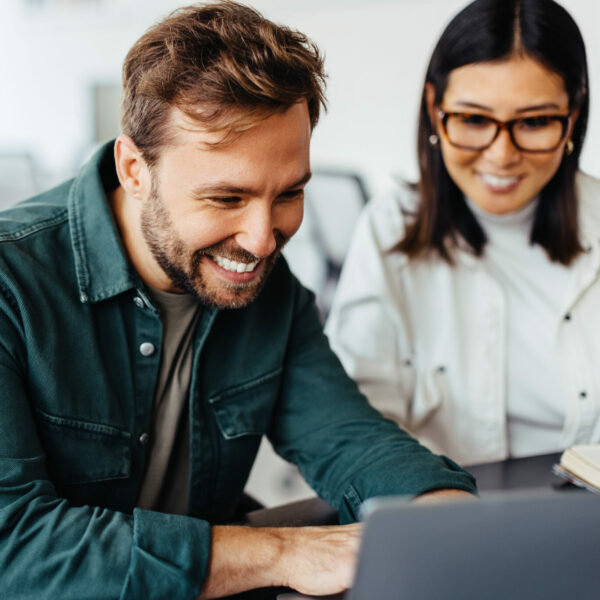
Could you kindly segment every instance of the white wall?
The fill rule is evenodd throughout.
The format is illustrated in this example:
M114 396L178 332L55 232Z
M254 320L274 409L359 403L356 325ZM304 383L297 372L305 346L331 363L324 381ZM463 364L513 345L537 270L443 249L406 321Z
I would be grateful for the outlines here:
M417 103L425 67L435 41L447 21L466 2L459 0L255 0L252 4L274 20L291 25L309 34L325 52L329 83L329 111L314 133L313 160L320 164L358 166L377 181L392 171L413 179L416 175L414 144ZM0 7L0 151L19 149L31 152L40 166L53 178L72 173L91 148L92 134L90 85L96 82L119 82L121 62L128 48L150 24L182 2L167 0L47 0L48 8L36 8L33 0L2 0ZM581 26L587 44L592 84L592 111L588 139L582 159L583 168L600 176L600 95L595 95L595 82L600 82L600 38L595 34L600 18L600 3L595 0L562 0Z

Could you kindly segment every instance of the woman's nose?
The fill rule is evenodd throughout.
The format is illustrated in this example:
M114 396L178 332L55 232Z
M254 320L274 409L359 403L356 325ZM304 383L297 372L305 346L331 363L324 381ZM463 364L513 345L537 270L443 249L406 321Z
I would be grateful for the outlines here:
M507 129L502 129L494 141L484 152L485 158L499 167L507 167L519 161L521 157L521 151L515 146Z

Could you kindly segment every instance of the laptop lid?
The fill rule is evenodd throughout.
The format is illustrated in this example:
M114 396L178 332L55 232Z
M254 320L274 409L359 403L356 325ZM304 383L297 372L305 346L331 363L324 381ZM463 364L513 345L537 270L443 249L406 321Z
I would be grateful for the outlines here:
M530 492L491 494L479 500L416 505L402 498L378 498L367 501L364 506L365 527L354 585L346 594L334 597L346 600L491 600L564 600L574 598L578 600L597 600L600 593L600 497L586 492L567 490L560 492ZM309 597L294 593L279 595L280 600L301 600Z
M347 600L482 600L524 600L598 599L600 590L600 498L584 492L539 492L489 495L479 500L429 504L407 503L405 499L383 498L365 502L366 523L354 586L346 595Z

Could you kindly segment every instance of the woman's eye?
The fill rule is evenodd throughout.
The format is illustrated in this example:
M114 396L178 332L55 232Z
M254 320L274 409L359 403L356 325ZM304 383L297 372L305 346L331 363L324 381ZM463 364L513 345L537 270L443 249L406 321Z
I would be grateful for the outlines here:
M522 119L521 124L521 128L536 129L546 127L551 124L552 118L545 116L539 116L535 117L530 117Z
M462 124L472 126L486 126L491 122L488 118L482 115L461 115L460 120Z

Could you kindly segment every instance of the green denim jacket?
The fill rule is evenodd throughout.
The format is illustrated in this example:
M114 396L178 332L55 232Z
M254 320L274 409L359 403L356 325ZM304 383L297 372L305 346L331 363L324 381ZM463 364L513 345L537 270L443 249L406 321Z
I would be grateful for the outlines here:
M161 352L161 318L122 248L105 195L117 185L111 143L100 150L75 179L0 214L0 599L193 599L199 592L206 574L210 548L210 524L231 520L263 434L267 435L280 455L295 463L316 492L340 512L342 522L355 520L360 503L370 495L415 494L444 486L474 491L473 478L446 458L434 456L368 405L330 350L310 294L291 275L283 259L279 261L257 301L240 310L204 310L195 335L190 401L190 488L188 517L134 508L150 447L147 443Z

